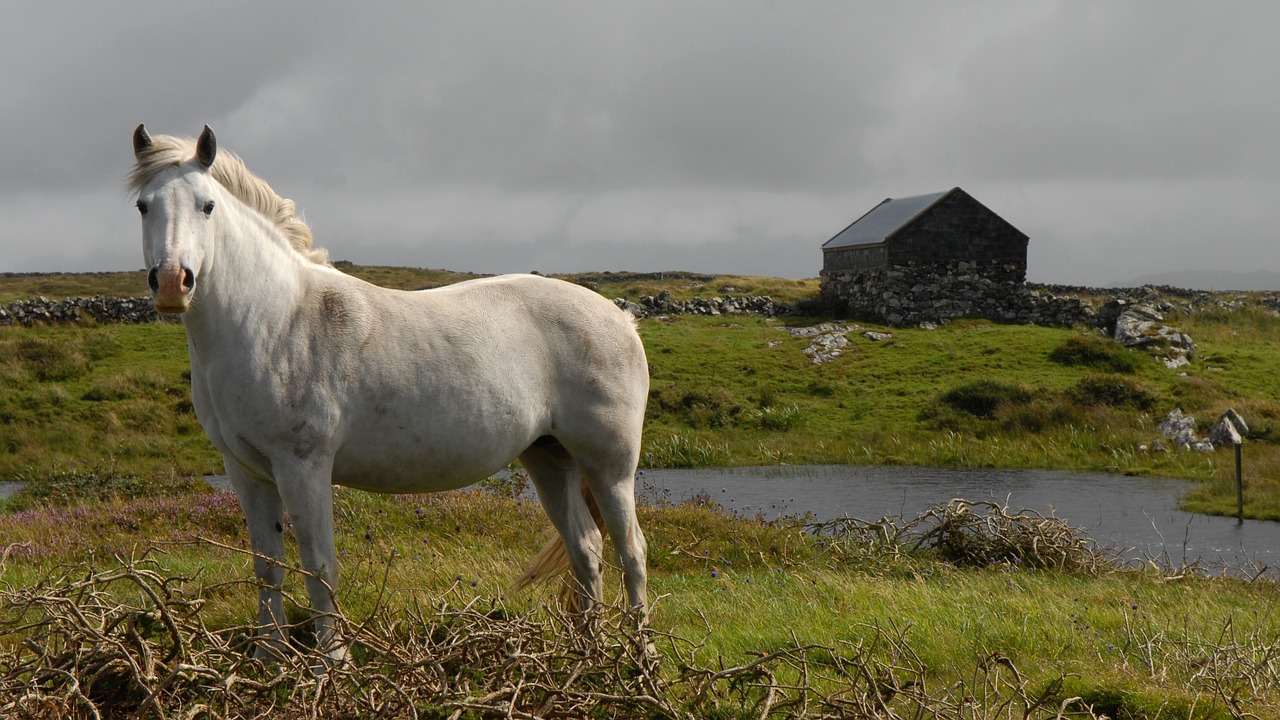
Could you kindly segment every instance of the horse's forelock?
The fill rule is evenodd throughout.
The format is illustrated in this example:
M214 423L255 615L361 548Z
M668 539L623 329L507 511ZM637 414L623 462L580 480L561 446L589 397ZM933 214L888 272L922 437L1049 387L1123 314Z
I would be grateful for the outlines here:
M167 168L174 167L191 158L194 154L194 139L162 135L150 138L150 143L135 151L136 164L129 177L128 185L132 191L138 192L154 177Z
M327 263L327 250L313 247L313 239L310 229L297 213L295 203L278 195L267 183L249 171L242 161L232 153L220 149L210 169L211 176L235 197L264 216L288 239L292 247L310 261L320 264ZM160 172L191 160L196 154L196 140L186 137L161 135L151 137L151 143L135 152L136 164L128 179L129 188L137 193Z

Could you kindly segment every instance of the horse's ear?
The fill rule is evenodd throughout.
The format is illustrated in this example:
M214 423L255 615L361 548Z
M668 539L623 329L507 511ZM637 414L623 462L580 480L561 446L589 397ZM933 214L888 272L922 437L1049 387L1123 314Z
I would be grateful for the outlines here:
M136 128L133 134L133 147L136 156L151 145L152 141L143 124L139 124Z
M211 167L214 162L217 151L217 145L215 136L211 128L206 124L196 144L196 156L202 166L207 169Z

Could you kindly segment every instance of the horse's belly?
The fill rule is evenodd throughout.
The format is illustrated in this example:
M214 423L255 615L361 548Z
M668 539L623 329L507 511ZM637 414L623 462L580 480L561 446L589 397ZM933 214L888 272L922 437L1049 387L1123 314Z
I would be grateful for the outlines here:
M419 437L404 437L398 443L383 437L350 438L334 457L333 483L371 491L392 493L431 492L460 488L483 479L506 467L523 448L517 447L509 440L476 441L475 437L446 442Z

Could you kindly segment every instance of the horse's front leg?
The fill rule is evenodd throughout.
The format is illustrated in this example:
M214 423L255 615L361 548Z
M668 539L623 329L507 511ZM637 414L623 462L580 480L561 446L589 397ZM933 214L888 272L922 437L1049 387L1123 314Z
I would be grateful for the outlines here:
M256 554L253 560L254 572L259 584L258 597L257 631L262 641L255 649L255 656L262 660L280 656L287 649L287 638L284 628L286 620L283 608L282 586L285 572L281 564L284 560L283 517L281 498L275 485L268 481L250 476L230 456L223 456L226 473L238 497L247 521L251 545Z
M333 526L332 458L295 460L273 463L273 476L292 522L302 566L309 573L305 580L315 618L316 646L333 663L342 663L349 654L335 617L336 605L334 597L339 579Z

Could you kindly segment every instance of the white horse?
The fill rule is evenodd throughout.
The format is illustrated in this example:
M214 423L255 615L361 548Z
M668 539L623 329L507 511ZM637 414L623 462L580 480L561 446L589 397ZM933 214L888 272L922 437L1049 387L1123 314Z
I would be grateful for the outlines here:
M144 256L157 311L181 314L189 344L193 406L212 443L223 453L225 469L246 515L259 590L259 655L277 651L283 641L284 512L291 517L313 607L319 648L337 661L347 652L332 617L338 575L332 515L332 484L390 493L442 491L466 486L521 459L558 534L531 564L524 581L571 567L581 611L602 600L603 530L613 535L630 605L643 621L646 607L646 544L636 518L634 486L648 387L647 361L632 318L606 299L580 286L531 274L474 280L428 291L408 292L380 288L329 267L291 201L281 198L230 153L219 152L209 127L196 139L149 135L140 124L132 136L136 162L130 180L142 218Z

